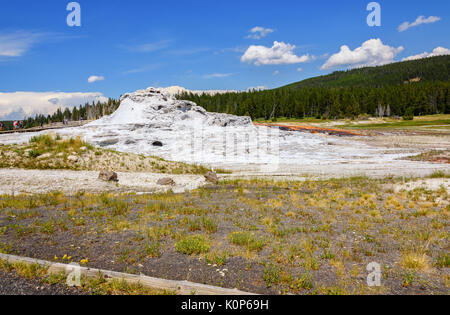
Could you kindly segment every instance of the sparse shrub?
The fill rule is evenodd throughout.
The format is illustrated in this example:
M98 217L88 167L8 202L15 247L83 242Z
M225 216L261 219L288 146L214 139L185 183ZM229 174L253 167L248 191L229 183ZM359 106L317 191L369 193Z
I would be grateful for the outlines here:
M29 151L28 154L30 158L36 158L40 156L42 154L38 151L40 150L34 150L36 149Z
M328 249L324 249L324 253L321 255L321 259L325 260L329 260L335 258L335 254L333 253Z
M227 257L227 253L225 252L220 253L216 251L215 250L214 252L207 254L205 258L206 262L211 264L215 264L218 266L222 266L226 263Z
M403 120L407 121L411 121L414 120L414 109L411 107L409 107L405 112L404 117L403 115Z
M53 234L55 231L55 222L51 220L43 223L42 222L40 229L41 233L48 234Z
M52 136L48 135L41 135L37 136L33 136L30 140L29 142L32 143L40 144L44 144L48 146L52 145L54 142Z
M416 275L414 271L406 271L403 275L402 285L403 287L407 287L411 285L414 281L416 277Z
M450 176L445 173L447 172L441 171L437 171L433 172L430 176L430 178L445 178Z
M128 213L130 206L128 202L126 201L125 201L114 199L113 204L113 215L116 216L125 215Z
M160 257L160 239L158 238L154 239L151 239L148 243L145 248L147 256L152 258L156 258Z
M273 264L272 264L265 266L263 273L263 279L266 283L267 287L270 288L275 285L279 284L280 275L280 271L279 267Z
M10 226L14 231L15 232L15 236L19 238L23 237L27 235L33 234L35 232L35 228L33 227L29 227L16 224Z
M257 238L253 233L247 231L243 231L241 232L234 232L230 234L229 235L229 239L232 244L245 247L249 250L251 251L255 251L259 252L263 249L265 245L265 241Z
M201 235L195 235L191 236L188 236L184 238L175 244L175 247L178 252L184 254L189 255L193 255L206 253L209 251L210 247L209 241L207 240L205 236Z
M213 234L217 232L218 224L214 219L204 216L202 218L202 223L203 227L208 233Z
M198 219L187 219L188 230L191 232L201 231L201 221Z
M436 261L435 266L439 268L449 268L450 266L450 256L446 253L443 254L437 257Z
M411 253L406 253L402 255L402 259L401 262L402 266L409 269L418 270L423 270L427 268L428 266L428 258L426 254L410 252Z
M297 278L291 286L291 290L292 289L296 291L301 290L311 290L313 287L313 280L311 275L306 273L299 278Z

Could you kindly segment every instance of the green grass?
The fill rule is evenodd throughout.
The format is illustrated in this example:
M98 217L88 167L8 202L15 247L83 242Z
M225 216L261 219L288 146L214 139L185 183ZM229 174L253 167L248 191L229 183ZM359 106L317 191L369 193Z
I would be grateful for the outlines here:
M379 123L372 124L350 125L339 126L345 128L358 129L395 129L404 128L419 127L439 125L439 126L446 125L450 130L450 119L444 119L440 120L419 120L405 121L393 122L378 124Z
M450 174L444 171L437 171L433 172L430 176L430 178L435 178L433 179L442 178L450 178Z
M441 129L450 129L450 115L433 115L429 116L414 117L414 120L395 120L387 118L385 119L385 123L359 124L357 120L352 121L352 125L349 120L339 120L336 122L346 122L344 124L337 126L337 128L360 129L395 129L419 127L428 127L437 126ZM275 120L277 121L259 119L254 121L258 123L296 123L300 124L302 123L306 124L313 123L319 124L323 123L332 122L331 120L325 120L314 118L288 118L282 117Z
M232 244L244 247L248 249L250 251L254 251L258 252L262 250L263 249L265 245L265 241L256 237L253 233L247 231L243 231L241 232L234 232L229 234L229 239Z
M265 281L268 288L278 284L280 280L280 269L277 265L273 264L272 264L265 266L263 273L263 280Z
M439 268L449 268L450 266L450 256L448 253L444 253L437 257L435 265Z
M208 239L203 235L194 235L192 236L188 236L182 239L175 244L175 247L178 252L184 254L188 255L192 255L203 254L208 252L210 248L210 244Z
M330 120L325 120L314 118L316 117L296 118L292 118L280 117L275 120L273 120L255 119L254 122L259 123L275 123L273 122L280 123L323 123L328 121Z

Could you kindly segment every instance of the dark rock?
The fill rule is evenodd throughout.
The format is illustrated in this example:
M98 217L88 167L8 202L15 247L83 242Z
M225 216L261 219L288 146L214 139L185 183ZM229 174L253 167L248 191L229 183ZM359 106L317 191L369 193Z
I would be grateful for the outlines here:
M102 147L111 146L117 144L119 141L119 139L117 138L113 139L110 139L98 142L98 145Z
M111 182L118 182L118 174L114 172L110 171L101 171L99 175L99 179L104 181Z
M219 183L219 179L216 173L212 172L208 172L204 177L205 177L206 181L216 185Z
M162 178L157 181L157 183L158 185L163 186L174 186L175 184L174 180L171 178Z
M158 147L163 147L163 143L159 141L154 141L152 144L153 146Z
M128 139L125 141L125 145L137 144L135 143L137 142L133 139Z

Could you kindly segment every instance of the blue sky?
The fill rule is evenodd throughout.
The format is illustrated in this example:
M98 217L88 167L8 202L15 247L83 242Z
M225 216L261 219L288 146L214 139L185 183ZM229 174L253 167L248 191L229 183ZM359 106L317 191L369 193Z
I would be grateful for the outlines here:
M438 47L450 49L450 2L446 0L399 0L381 1L382 27L369 27L366 21L368 0L322 1L212 1L194 1L80 0L82 27L68 27L66 7L70 0L2 1L0 13L0 92L9 93L20 91L35 92L98 92L107 97L117 98L124 93L151 86L166 86L177 85L192 89L245 89L258 86L271 88L350 67L386 63L432 51ZM405 22L413 23L421 15L423 19L400 33L398 27ZM335 54L340 52L343 45L348 45L350 56L345 51L329 60ZM89 83L88 78L96 76L102 79ZM261 27L262 32L249 32L256 27ZM359 60L349 64L355 58ZM0 111L2 99L0 94Z

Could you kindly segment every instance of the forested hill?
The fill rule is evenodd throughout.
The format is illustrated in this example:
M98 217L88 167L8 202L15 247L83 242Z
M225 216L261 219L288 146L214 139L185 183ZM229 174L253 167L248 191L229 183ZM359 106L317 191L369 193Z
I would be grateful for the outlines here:
M312 78L299 82L288 85L281 88L323 87L381 87L391 85L399 85L408 82L416 82L414 81L426 82L449 81L450 67L450 55L448 55L395 63L382 66L361 68L347 71L338 71L328 75Z
M351 118L366 114L374 116L402 116L442 114L450 114L449 76L450 56L442 56L412 61L402 62L383 66L357 69L344 72L338 72L325 76L310 79L273 90L253 91L242 93L229 93L218 95L198 95L187 93L178 96L179 98L194 101L208 111L250 116L254 119L297 118L311 117L332 119L341 118Z

